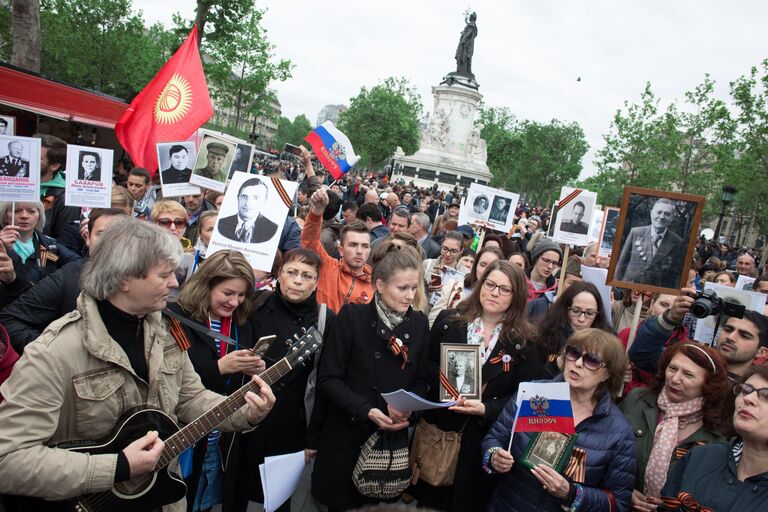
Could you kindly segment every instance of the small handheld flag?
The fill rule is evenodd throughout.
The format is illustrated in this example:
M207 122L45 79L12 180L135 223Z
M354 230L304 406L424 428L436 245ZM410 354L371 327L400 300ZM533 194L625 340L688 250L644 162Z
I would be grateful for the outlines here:
M335 127L332 121L326 121L316 128L306 136L304 140L308 142L312 147L315 154L327 171L332 175L334 179L339 179L352 167L361 159L355 154L351 143L347 136Z
M516 411L510 438L510 445L515 432L557 432L565 434L575 434L575 428L569 386L567 382L545 383L524 382L520 384L516 401Z

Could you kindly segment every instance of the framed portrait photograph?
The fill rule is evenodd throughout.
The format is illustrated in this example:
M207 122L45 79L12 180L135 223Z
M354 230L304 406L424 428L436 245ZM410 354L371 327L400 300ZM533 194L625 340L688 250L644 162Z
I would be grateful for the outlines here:
M163 197L170 197L200 194L200 187L188 184L192 174L191 167L195 161L196 153L194 141L185 141L157 143L156 145Z
M457 344L442 343L441 348L440 369L462 398L477 399L481 398L482 368L479 345ZM454 400L450 393L441 385L440 392L440 401L445 402Z
M572 453L574 444L578 435L576 434L571 435L555 432L538 432L533 434L520 462L525 466L531 469L535 466L542 464L547 466L560 473L565 469Z
M613 207L607 207L604 212L601 230L598 242L598 256L601 257L610 258L611 255L621 209Z
M227 137L204 133L201 140L190 180L190 184L224 193L230 168L234 158L237 144L231 141Z
M235 150L235 154L229 172L228 179L231 179L234 172L241 172L250 173L251 166L255 147L251 144L242 142L238 142Z
M608 285L654 293L676 294L686 283L695 246L705 198L700 196L634 187L625 187L608 273Z
M15 135L16 123L16 117L7 115L0 115L0 136L5 135Z

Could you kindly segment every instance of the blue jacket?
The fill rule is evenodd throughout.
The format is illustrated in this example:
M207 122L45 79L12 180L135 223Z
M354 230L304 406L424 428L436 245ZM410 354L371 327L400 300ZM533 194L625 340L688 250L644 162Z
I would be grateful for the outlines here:
M606 393L597 403L593 415L580 423L575 429L578 436L575 446L586 450L586 477L583 486L585 493L584 500L578 512L600 512L610 510L608 494L603 489L611 491L615 497L616 511L629 512L636 468L633 430L628 421ZM502 475L491 500L490 512L559 512L562 504L543 489L542 485L524 465L515 462L511 471ZM508 403L482 443L483 454L492 447L506 448L509 444L510 430L515 414L515 398ZM517 433L513 442L511 452L516 460L521 458L530 440L530 433ZM562 382L564 377L560 376L548 382Z
M673 332L674 328L669 330L662 326L657 316L653 316L648 318L639 325L634 342L628 351L628 355L631 361L640 369L652 374L656 373L658 362Z

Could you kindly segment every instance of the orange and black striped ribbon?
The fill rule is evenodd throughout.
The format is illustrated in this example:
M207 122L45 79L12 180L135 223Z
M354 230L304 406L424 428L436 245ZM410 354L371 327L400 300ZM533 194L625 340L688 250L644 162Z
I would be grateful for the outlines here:
M181 350L185 351L189 349L191 345L180 323L177 319L173 318L169 318L170 322L169 329L171 334L176 341Z
M568 195L562 199L559 200L558 204L558 208L561 208L577 197L583 190L577 188Z
M404 369L407 362L408 347L399 340L394 336L392 336L389 341L389 345L392 352L395 356L402 355L403 361L401 366L401 370Z
M678 493L677 498L669 497L661 497L661 500L666 510L673 510L683 512L715 512L714 510L700 505L693 496L686 492L682 491Z
M452 384L446 376L441 370L439 373L439 379L441 384L452 398L453 400L458 401L460 397L460 395L458 391Z
M290 208L293 203L292 198L288 194L280 180L275 177L271 178L272 183L278 194L286 206Z
M511 358L508 362L503 360L506 354L503 349L499 351L497 356L490 359L489 362L492 364L496 364L503 363L502 369L506 373L510 372L511 366Z
M586 470L586 453L584 449L576 447L574 448L569 462L564 471L564 475L570 478L573 482L582 484L585 482Z

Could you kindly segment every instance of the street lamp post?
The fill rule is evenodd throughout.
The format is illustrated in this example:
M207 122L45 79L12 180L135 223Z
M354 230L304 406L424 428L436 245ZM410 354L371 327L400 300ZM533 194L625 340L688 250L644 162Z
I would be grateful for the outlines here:
M719 237L723 219L727 207L733 202L733 197L737 191L735 187L731 185L725 185L723 188L723 193L721 198L722 206L721 210L716 227L714 235L714 240L719 244Z

